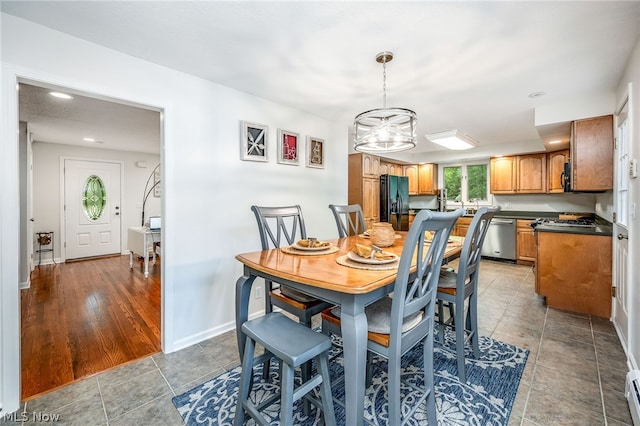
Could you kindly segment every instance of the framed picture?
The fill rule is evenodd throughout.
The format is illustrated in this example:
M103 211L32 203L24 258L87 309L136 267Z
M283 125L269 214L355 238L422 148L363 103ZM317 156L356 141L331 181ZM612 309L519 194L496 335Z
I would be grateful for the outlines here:
M307 167L320 168L324 168L324 140L315 137L307 136L306 147L306 151L307 161L306 163Z
M278 163L284 164L299 165L299 144L298 146L299 134L280 129L278 131Z
M154 172L154 189L153 193L154 197L161 197L161 186L160 182L161 178L161 172L160 168L157 168Z
M264 162L268 161L267 153L268 151L268 127L264 125L241 121L241 159L251 161L260 161Z

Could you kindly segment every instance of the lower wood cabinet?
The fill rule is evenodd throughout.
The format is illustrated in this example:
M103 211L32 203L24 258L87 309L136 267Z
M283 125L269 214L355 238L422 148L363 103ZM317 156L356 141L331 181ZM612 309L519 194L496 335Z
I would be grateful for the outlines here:
M462 237L466 236L469 226L473 218L471 217L460 217L456 222L455 226L452 230L451 235L458 236L462 236Z
M536 292L545 297L548 306L565 310L607 318L611 316L612 296L612 259L611 236L536 231L537 252L536 271Z
M536 258L536 247L534 230L530 225L533 220L523 220L519 219L517 222L516 233L517 231L516 242L516 260L518 264L527 265L534 265Z

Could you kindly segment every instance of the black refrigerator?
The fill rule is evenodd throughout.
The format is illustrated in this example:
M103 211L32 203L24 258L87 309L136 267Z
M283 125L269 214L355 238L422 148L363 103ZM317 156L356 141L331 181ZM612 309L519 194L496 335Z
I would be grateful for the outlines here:
M385 174L380 176L380 222L390 222L396 231L407 231L409 228L409 200L408 177L404 176L398 176Z

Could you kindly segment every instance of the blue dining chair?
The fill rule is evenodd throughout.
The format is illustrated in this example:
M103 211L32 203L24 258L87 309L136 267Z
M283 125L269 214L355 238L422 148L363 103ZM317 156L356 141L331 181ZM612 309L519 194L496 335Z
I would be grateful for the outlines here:
M477 308L478 290L478 283L482 246L489 226L492 219L500 210L500 206L494 207L482 207L477 210L470 224L465 236L457 271L446 269L441 270L437 293L439 337L440 342L444 344L444 335L445 327L449 326L454 328L456 339L456 349L458 377L462 382L466 382L465 344L470 341L475 358L479 357ZM445 304L449 307L449 316L445 318L443 309ZM464 306L468 298L468 306L466 316Z
M350 235L358 235L364 233L366 230L366 226L361 206L359 204L347 205L338 205L330 204L328 208L332 211L338 230L339 238L347 237Z
M400 425L413 415L422 402L426 402L429 425L436 425L436 415L433 364L434 322L436 295L440 269L450 233L457 219L464 214L464 210L460 209L453 212L434 212L423 210L417 214L407 234L398 266L398 271L393 288L393 298L385 297L365 308L369 328L367 350L387 359L389 421L389 425ZM424 343L424 394L417 400L411 402L409 411L402 420L400 385L400 368L402 355L420 343ZM340 334L340 315L338 309L326 309L322 314L324 333ZM425 244L426 231L433 233L431 244ZM371 330L372 323L379 327L375 332ZM415 258L415 274L411 269Z

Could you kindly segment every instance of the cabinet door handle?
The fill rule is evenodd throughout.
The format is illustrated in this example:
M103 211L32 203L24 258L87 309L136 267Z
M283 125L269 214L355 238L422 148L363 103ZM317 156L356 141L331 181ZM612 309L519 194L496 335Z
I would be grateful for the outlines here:
M628 239L628 235L624 235L621 233L620 232L617 236L618 241L619 240Z

